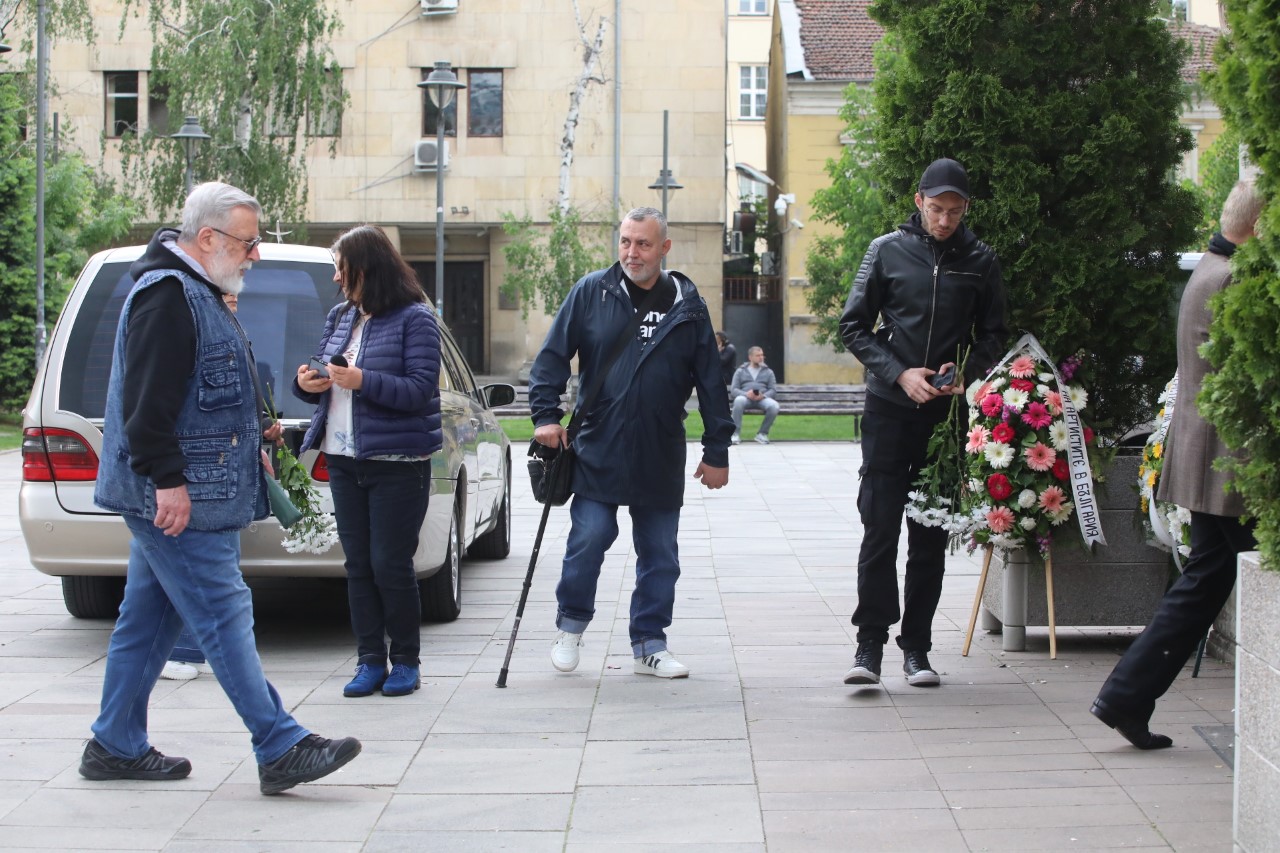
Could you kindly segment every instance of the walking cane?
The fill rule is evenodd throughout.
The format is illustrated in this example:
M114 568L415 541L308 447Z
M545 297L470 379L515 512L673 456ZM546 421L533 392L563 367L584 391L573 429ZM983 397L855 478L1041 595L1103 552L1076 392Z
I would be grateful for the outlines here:
M509 667L522 617L529 593L544 533L548 520L552 504L548 501L544 506L529 565L518 604L506 655L496 683L496 687L505 689Z

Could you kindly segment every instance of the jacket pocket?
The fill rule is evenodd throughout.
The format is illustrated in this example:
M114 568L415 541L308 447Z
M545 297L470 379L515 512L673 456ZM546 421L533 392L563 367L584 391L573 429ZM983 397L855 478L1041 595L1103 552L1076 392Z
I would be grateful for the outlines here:
M236 479L232 474L236 449L232 441L232 436L225 436L178 439L187 463L183 470L189 496L192 501L230 499L237 496Z
M203 348L200 355L198 371L199 375L198 402L199 408L205 412L240 405L242 396L239 361L235 351L229 343L221 342Z

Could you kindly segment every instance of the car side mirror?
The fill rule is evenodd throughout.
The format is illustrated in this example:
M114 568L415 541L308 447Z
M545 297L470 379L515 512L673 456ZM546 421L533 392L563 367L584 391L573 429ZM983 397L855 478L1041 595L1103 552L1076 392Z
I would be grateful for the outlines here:
M482 390L487 407L492 408L498 408L516 402L516 392L514 387L508 384L492 384L484 386Z

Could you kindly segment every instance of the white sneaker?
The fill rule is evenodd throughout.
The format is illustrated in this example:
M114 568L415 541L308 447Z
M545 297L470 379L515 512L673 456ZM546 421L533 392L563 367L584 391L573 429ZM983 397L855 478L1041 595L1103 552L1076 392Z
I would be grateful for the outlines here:
M166 662L162 671L160 677L167 680L188 681L196 678L199 673L197 669L190 664L171 660Z
M194 664L192 665L199 674L205 674L212 675L214 671L210 664L206 661L201 663Z
M652 675L657 677L671 679L688 677L690 673L690 668L681 663L667 650L663 650L651 655L634 658L634 670L635 674Z
M764 433L759 433L754 437L754 441L762 445L766 445L770 444L770 440Z
M562 672L569 672L575 670L579 663L580 654L579 650L582 645L582 634L564 631L560 631L553 643L551 657L553 665L556 669Z
M734 446L740 444L741 440L739 433L735 432L731 437L731 442Z

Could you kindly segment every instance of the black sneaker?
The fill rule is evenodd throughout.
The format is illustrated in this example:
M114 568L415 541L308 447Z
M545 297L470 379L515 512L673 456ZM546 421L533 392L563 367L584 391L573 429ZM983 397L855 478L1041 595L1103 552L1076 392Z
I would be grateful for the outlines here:
M153 747L140 757L133 759L122 759L111 754L93 738L86 743L79 772L84 778L95 781L118 780L168 781L186 778L191 773L192 765L186 758L166 757Z
M904 664L903 668L908 684L915 686L936 686L940 684L940 678L929 662L926 652L921 650L904 650Z
M357 756L362 748L361 743L353 737L331 740L310 734L275 761L259 766L260 790L265 795L275 795L299 784L317 780L339 769Z
M868 685L880 683L880 676L883 652L883 644L876 642L861 642L857 648L854 664L844 676L843 683L849 685Z

